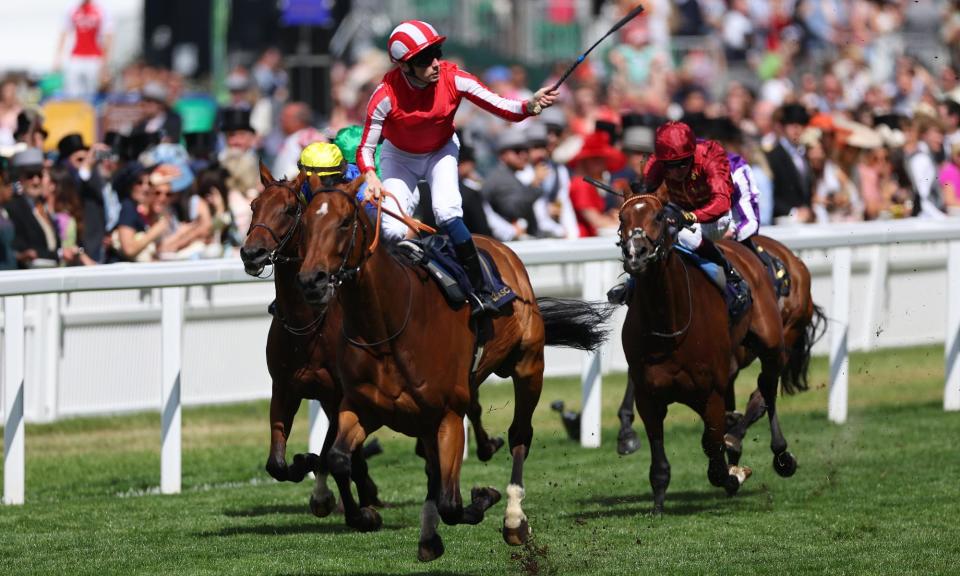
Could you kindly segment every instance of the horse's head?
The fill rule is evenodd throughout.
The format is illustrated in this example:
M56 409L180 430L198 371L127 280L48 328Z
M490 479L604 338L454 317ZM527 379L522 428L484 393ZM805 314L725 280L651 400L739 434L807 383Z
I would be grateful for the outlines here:
M630 196L624 203L620 212L619 245L622 251L625 271L632 275L639 275L644 273L650 265L663 260L675 241L678 230L678 219L669 205L666 209L660 199L652 194Z
M305 252L298 277L305 298L313 305L322 306L327 303L341 284L357 274L369 255L368 249L374 234L373 226L356 196L356 191L362 183L362 176L352 182L318 190L304 212L303 228Z
M261 161L260 168L261 181L265 190L251 203L252 213L251 225L246 239L240 251L241 258L247 273L258 277L266 265L274 262L283 257L292 257L297 249L297 243L294 239L300 227L304 208L299 192L302 184L302 175L291 181L276 181Z

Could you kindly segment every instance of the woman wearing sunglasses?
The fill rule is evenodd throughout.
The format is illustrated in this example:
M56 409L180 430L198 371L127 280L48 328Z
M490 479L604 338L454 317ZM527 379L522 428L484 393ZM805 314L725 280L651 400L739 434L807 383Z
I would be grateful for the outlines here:
M457 254L482 302L482 311L494 314L496 309L490 301L474 243L463 221L462 201L458 181L458 157L460 144L454 132L454 117L461 102L465 98L485 110L507 120L518 122L552 105L558 93L544 87L528 100L511 100L493 93L474 76L460 69L457 65L442 60L441 44L447 39L425 22L412 20L403 22L394 29L388 41L389 54L396 67L386 74L369 101L364 129L356 161L365 178L369 197L378 199L384 188L397 198L399 207L388 197L385 205L395 211L399 208L408 214L413 212L419 200L416 187L419 180L425 179L430 185L434 215L442 230L449 235ZM384 214L382 226L384 237L397 242L407 236L408 228L403 222ZM377 175L374 157L376 146L383 138L380 166L383 182Z

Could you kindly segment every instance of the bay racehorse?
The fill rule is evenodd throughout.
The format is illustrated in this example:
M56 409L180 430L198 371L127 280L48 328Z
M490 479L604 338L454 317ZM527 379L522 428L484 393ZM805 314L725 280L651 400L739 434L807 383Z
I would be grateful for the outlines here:
M784 343L787 354L787 360L780 378L781 389L786 395L808 390L808 371L812 347L824 334L826 323L822 309L814 303L811 291L811 275L804 262L778 240L757 234L753 239L754 244L782 262L790 278L789 291L778 299L783 325ZM737 352L737 370L733 375L726 394L726 406L729 425L725 439L728 457L732 464L739 464L742 448L742 441L750 425L756 422L766 412L766 405L759 389L755 389L749 398L747 408L741 418L730 418L735 409L735 381L740 371L748 366L756 358L746 347L740 346ZM618 413L620 424L617 450L622 455L628 455L640 447L632 427L635 401L633 385L629 380ZM782 471L789 473L789 468Z
M545 343L591 349L600 345L605 336L602 326L612 312L608 307L580 302L536 298L521 260L508 247L487 237L474 237L479 248L489 254L506 283L518 295L503 315L492 320L492 333L474 362L477 339L468 305L454 310L425 271L402 262L399 256L377 241L379 228L355 197L361 178L345 187L317 194L306 209L304 230L306 250L299 277L307 297L319 307L338 303L344 313L337 367L345 391L339 412L338 435L329 453L329 467L338 485L348 526L361 530L377 529L382 521L375 509L356 505L349 490L350 454L373 432L384 425L420 440L426 461L427 493L421 514L418 559L429 562L443 554L444 548L436 527L441 519L447 524L476 524L501 496L494 488L473 488L470 505L464 506L459 485L464 441L463 420L477 385L493 373L512 377L515 397L514 416L507 436L513 462L502 534L508 544L521 545L531 532L520 502L524 499L523 468L532 446L532 416L542 390Z
M753 301L749 309L736 320L730 321L723 295L709 279L673 249L679 229L679 218L654 195L629 196L621 208L619 238L625 271L636 279L621 337L636 395L636 406L645 427L651 451L650 480L654 497L654 511L662 512L671 470L664 450L663 423L669 403L680 402L697 411L704 423L702 446L709 460L708 479L715 486L723 486L730 495L738 490L748 471L727 465L724 452L725 410L726 389L737 369L735 354L742 344L760 359L761 369L758 385L768 406L774 455L782 459L792 458L787 451L775 409L777 382L786 361L781 320L773 288L760 261L743 246L732 242L718 242L725 255L750 285Z
M266 353L268 370L273 381L270 408L270 446L266 469L275 480L300 482L309 471L315 472L316 483L309 500L310 510L320 518L329 515L335 507L335 495L327 486L326 454L336 435L337 413L342 395L334 370L341 323L341 311L335 303L320 313L306 302L295 276L299 270L304 205L298 197L302 179L286 182L276 182L262 162L259 169L264 190L253 202L251 227L240 253L246 272L259 277L267 264L273 264L276 308L267 339ZM286 448L295 416L303 399L318 400L331 425L329 429L319 458L306 454L295 455L292 466L287 465ZM369 476L363 450L356 450L352 470L360 500L366 505L382 505L377 496L377 487Z

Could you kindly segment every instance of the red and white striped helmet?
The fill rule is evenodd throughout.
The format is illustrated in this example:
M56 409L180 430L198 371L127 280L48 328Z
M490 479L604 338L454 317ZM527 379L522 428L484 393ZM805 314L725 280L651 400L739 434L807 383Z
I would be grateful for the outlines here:
M395 62L405 62L428 47L442 43L446 40L446 36L439 35L434 27L426 22L415 20L409 20L401 23L393 30L389 37L388 46L390 57Z

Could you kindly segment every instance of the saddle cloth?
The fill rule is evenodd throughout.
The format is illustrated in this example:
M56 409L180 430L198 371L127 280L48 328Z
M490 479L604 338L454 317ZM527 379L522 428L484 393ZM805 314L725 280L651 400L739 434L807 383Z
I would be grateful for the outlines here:
M474 289L465 271L456 256L452 244L446 235L435 234L422 239L405 240L404 244L417 246L423 252L419 255L407 254L411 261L424 267L441 289L450 305L456 310L467 303L468 295L473 293ZM495 263L486 251L478 248L486 283L491 292L494 304L501 309L517 297L513 290L505 284Z
M724 296L727 305L729 316L733 319L739 318L750 306L752 302L752 296L748 284L744 281L740 281L739 285L728 283L722 267L675 243L674 247L682 257L699 267ZM741 289L742 294L736 292Z

